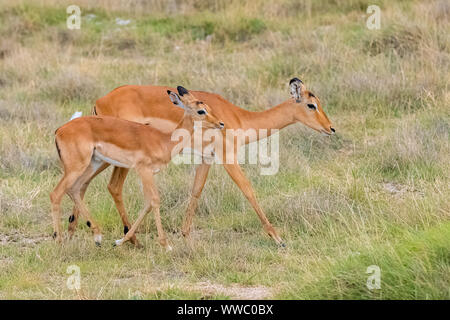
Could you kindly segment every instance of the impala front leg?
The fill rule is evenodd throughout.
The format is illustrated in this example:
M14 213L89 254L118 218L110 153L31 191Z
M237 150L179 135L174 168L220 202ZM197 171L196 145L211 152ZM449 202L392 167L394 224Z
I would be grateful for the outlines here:
M209 164L202 163L197 167L191 197L186 213L182 228L182 232L183 236L188 237L190 233L192 223L196 208L197 208L198 202L207 178L210 167Z
M126 210L124 205L123 198L123 186L128 173L130 169L118 167L114 167L112 175L110 181L108 185L108 189L115 203L117 209L121 218L124 228L124 234L125 236L131 227ZM137 247L141 247L134 233L129 240Z
M115 245L118 246L128 241L133 237L135 237L135 234L136 230L147 214L147 213L151 211L152 208L151 203L146 200L144 207L140 212L137 219L130 229L128 231L123 238L115 241Z
M115 244L120 245L129 240L134 236L137 229L149 211L154 210L156 226L157 226L158 237L160 244L164 247L169 251L173 249L171 247L168 243L166 235L162 227L159 210L160 204L160 200L158 192L153 180L153 170L149 168L136 168L141 178L143 186L145 202L145 205L134 224L132 225L130 229L122 239L116 240Z
M244 194L258 215L259 218L263 225L263 227L267 234L274 239L276 243L284 247L285 245L282 240L273 227L260 207L257 201L255 196L254 191L250 183L242 171L241 167L236 163L234 164L224 164L224 167L227 172Z

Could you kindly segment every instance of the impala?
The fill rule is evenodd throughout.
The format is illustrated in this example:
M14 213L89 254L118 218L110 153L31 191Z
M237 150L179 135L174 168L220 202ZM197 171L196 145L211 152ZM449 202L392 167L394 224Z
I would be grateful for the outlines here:
M148 212L153 209L160 244L170 250L161 222L159 210L160 203L158 191L154 184L153 175L166 165L170 161L172 156L180 152L185 144L191 141L173 141L171 134L162 132L152 127L134 122L107 116L89 116L73 119L55 131L56 148L64 168L64 175L56 187L50 195L52 206L52 214L54 229L54 237L58 241L62 240L60 204L63 196L66 192L74 202L76 212L81 213L87 224L93 230L95 243L100 246L102 237L99 226L92 218L83 201L84 191L83 186L95 176L98 171L109 165L126 169L135 168L142 181L145 203L136 221L130 229L125 231L125 237L115 243L120 244L133 238L135 242L135 230ZM171 101L182 113L174 129L183 129L192 134L194 130L194 121L200 121L203 128L213 128L222 129L225 125L215 117L208 105L198 100L184 88L179 85L177 94L167 89ZM173 108L166 104L166 113L171 114Z
M306 89L302 81L294 77L289 83L291 97L287 100L276 106L264 111L256 112L247 111L229 102L217 94L199 91L192 91L195 96L209 105L215 114L226 123L228 129L267 129L268 135L291 124L299 122L317 131L330 135L335 132L321 105L319 98ZM158 86L146 86L126 85L115 89L105 96L97 100L92 113L99 115L107 115L150 125L164 132L171 132L177 125L183 115L182 111L178 109L168 113L167 108L168 102L165 96L166 91L173 88ZM256 200L255 193L249 181L245 176L237 161L230 163L223 160L223 165L226 171L241 190L256 212L266 232L280 245L284 245L280 237L269 221ZM187 237L189 235L194 214L196 208L210 168L210 164L205 161L197 167L190 201L182 227L182 234ZM122 190L129 169L115 166L108 186L124 225L124 233L130 226L123 203ZM77 225L78 211L74 208L69 225L69 230L73 233ZM88 180L83 187L83 193L89 184ZM247 139L241 143L247 143L252 142ZM136 239L131 239L133 243L137 245ZM225 140L225 129L222 133ZM235 150L240 146L234 146ZM256 139L262 138L257 135ZM102 168L97 173L106 168Z

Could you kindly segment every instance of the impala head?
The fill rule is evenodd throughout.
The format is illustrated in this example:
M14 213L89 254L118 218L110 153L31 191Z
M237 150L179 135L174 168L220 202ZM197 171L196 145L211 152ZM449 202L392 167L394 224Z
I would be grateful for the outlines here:
M335 132L335 130L322 108L319 99L314 94L307 90L305 86L301 80L297 78L290 79L290 93L293 99L293 103L295 108L295 120L303 123L313 129L328 135L330 135Z
M203 128L222 129L224 128L224 123L216 118L212 113L210 108L208 105L194 97L188 90L181 86L177 87L178 94L169 90L167 92L173 104L185 110L185 115L190 116L193 121L200 121Z

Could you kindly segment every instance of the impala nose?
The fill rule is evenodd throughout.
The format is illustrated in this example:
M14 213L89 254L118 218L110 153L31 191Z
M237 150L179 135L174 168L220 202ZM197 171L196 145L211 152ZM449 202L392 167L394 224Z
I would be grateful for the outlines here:
M332 127L330 127L330 130L334 133L335 133L335 129Z
M220 121L219 123L220 127L220 129L223 129L224 127L224 123Z

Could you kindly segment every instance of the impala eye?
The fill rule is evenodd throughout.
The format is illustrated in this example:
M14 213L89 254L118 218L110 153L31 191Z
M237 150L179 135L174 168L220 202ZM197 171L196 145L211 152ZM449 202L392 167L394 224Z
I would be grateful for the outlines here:
M308 108L314 110L316 109L316 106L313 104L307 104Z
M203 109L199 110L196 112L200 115L205 115L206 113L207 112Z

